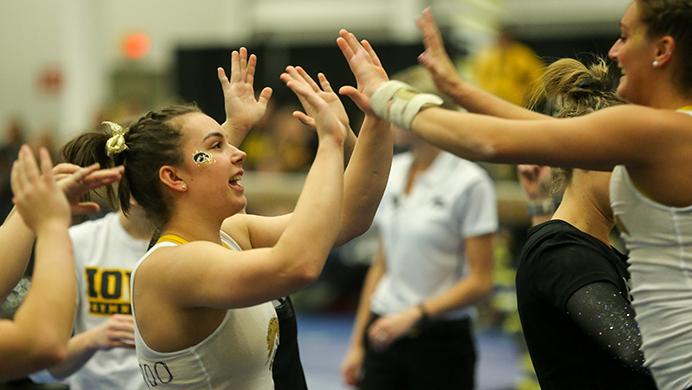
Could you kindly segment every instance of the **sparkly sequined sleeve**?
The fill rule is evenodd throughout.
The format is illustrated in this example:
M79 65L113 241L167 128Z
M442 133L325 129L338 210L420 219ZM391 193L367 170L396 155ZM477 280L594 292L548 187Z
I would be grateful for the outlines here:
M630 303L619 291L614 284L606 282L595 282L587 285L574 292L567 302L566 307L567 313L573 321L605 349L611 352L613 356L625 366L636 371L649 372L643 367L644 357L639 348L641 344L641 337L638 325L635 320L635 313Z

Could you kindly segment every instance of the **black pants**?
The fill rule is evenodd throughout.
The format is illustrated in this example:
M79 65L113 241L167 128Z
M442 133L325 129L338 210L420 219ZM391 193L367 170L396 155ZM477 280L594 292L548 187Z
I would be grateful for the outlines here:
M470 319L461 320L435 321L414 336L406 336L394 342L385 350L379 351L372 348L366 334L364 338L365 356L363 366L363 376L359 385L360 390L427 390L448 389L473 390L475 383L475 374L476 352ZM374 313L370 325L378 318Z

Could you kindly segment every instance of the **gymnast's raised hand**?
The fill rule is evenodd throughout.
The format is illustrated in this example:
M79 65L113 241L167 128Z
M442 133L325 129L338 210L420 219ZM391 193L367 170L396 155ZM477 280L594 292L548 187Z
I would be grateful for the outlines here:
M256 99L254 89L254 78L257 61L256 54L251 54L248 58L248 50L242 46L238 51L234 50L231 54L231 74L229 79L222 67L217 68L217 75L223 91L226 120L221 127L226 130L229 142L238 147L249 131L264 115L273 91L268 87L263 88Z

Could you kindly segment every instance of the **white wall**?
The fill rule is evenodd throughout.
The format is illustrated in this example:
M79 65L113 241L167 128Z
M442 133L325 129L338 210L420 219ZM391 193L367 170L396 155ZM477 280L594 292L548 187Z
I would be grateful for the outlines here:
M122 38L128 33L140 31L150 35L152 43L151 51L141 65L161 70L169 66L173 50L179 44L199 45L241 41L251 32L245 25L250 18L243 16L245 0L169 1L163 0L3 0L0 4L0 52L3 58L0 62L0 130L12 115L19 115L31 130L39 131L48 126L56 127L58 139L63 140L90 125L96 112L106 100L110 72L122 59L120 48ZM42 69L55 64L62 70L64 80L62 91L58 95L42 93L38 88L37 79Z
M160 70L170 66L173 50L178 45L237 45L255 33L272 41L333 41L339 27L346 27L369 35L405 42L419 40L413 19L425 4L432 3L441 23L456 26L455 34L481 43L507 8L506 16L531 31L558 31L562 33L587 33L578 27L588 21L590 32L598 31L597 26L616 31L617 23L629 0L381 0L207 0L185 1L161 0L0 0L0 130L4 127L11 115L19 114L33 130L55 125L58 129L57 138L63 140L89 125L95 112L107 99L109 74L121 60L120 43L125 34L139 30L150 35L153 44L150 52L141 65ZM41 71L52 64L60 65L64 75L64 87L59 95L53 96L39 92L36 80Z
M61 64L62 39L60 37L60 28L61 22L59 16L62 1L24 0L6 0L0 3L0 81L0 130L4 127L11 114L19 114L32 127L41 127L57 123L59 114L58 101L55 97L43 94L38 90L37 77L41 70L53 64Z

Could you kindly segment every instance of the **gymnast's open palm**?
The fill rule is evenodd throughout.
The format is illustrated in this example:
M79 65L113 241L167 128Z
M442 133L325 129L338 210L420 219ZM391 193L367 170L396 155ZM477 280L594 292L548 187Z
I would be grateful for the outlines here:
M258 97L255 98L254 81L257 59L256 55L252 54L248 57L248 51L244 46L237 51L231 51L231 75L229 79L222 67L217 68L217 76L221 85L224 97L224 104L226 115L226 124L230 126L232 131L244 133L239 135L241 138L263 117L272 94L272 89L268 87L263 88Z
M68 163L61 163L53 167L52 171L58 187L63 191L70 205L72 214L75 215L81 215L95 213L100 211L100 207L98 203L90 201L84 201L83 198L92 190L111 184L120 180L124 171L123 166L115 167L100 170L98 162L87 167L81 167L77 165Z
M388 80L387 74L374 50L367 40L358 41L354 34L343 29L339 31L340 36L337 40L337 44L348 63L350 68L356 79L357 87L347 86L342 87L339 91L340 94L345 95L352 99L359 107L363 111L367 114L373 114L369 104L369 98L377 89L380 85Z
M446 51L440 30L437 25L430 9L426 8L416 20L417 25L422 34L425 50L419 57L419 61L430 73L437 88L444 93L453 96L455 91L463 81L459 75L454 64Z
M297 112L293 114L304 123L315 127L320 138L324 136L333 136L339 143L343 143L350 129L347 115L338 97L331 88L325 76L321 73L320 80L322 87L318 86L314 81L303 69L298 67L288 66L280 79L295 93L303 106L305 113Z
M45 148L40 149L40 169L29 146L23 145L19 151L19 155L12 168L11 177L11 183L14 196L13 200L19 212L27 226L37 233L45 228L54 227L68 229L71 218L69 204L64 194L57 185L52 170L52 162L49 154Z

